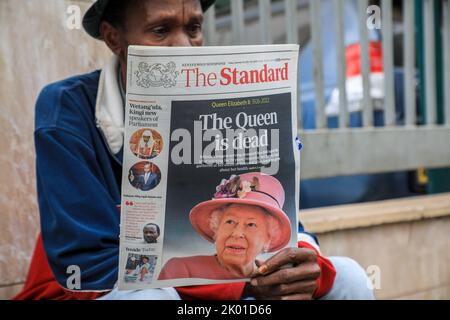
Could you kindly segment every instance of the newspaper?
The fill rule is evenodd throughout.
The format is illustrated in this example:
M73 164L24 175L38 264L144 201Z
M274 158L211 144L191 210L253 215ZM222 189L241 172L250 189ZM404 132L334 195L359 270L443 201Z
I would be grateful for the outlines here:
M176 48L131 46L128 53L128 64L122 187L119 272L118 287L122 290L153 288L245 281L257 272L258 260L262 262L281 249L297 243L297 216L299 200L299 153L296 141L297 123L297 71L299 46L294 45Z

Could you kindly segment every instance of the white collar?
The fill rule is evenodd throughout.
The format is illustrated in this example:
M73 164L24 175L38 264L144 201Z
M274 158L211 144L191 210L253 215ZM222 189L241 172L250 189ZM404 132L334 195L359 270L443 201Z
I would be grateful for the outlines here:
M124 107L119 86L117 72L119 62L117 56L114 55L104 67L101 72L98 89L95 111L96 122L97 126L103 133L107 143L112 153L117 154L121 149L123 145L124 135Z

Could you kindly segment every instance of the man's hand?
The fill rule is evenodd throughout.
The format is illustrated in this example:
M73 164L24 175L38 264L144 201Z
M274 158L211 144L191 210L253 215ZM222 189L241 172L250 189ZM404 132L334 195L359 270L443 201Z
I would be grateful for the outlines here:
M244 291L244 296L250 296L257 299L284 300L311 300L316 289L316 281L320 275L321 270L317 262L317 254L313 250L304 248L286 248L262 263L256 262L259 267L257 275L251 279L251 282L246 284Z

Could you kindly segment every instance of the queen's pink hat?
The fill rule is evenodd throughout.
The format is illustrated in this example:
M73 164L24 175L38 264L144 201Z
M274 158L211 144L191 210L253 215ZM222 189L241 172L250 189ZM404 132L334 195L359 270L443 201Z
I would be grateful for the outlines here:
M268 252L276 251L286 246L289 242L291 235L291 224L289 219L282 209L285 198L284 190L280 182L272 176L260 173L248 173L237 176L231 176L229 180L222 180L221 184L216 188L216 192L212 200L199 203L190 211L190 221L195 230L207 240L214 243L215 231L211 229L210 220L211 213L215 210L227 204L244 204L260 206L268 211L275 219L279 226L270 232L271 239Z

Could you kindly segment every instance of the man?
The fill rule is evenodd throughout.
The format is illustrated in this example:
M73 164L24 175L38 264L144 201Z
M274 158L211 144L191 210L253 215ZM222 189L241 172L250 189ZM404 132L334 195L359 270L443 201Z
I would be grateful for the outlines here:
M142 175L139 175L137 187L143 191L148 191L156 187L159 181L158 180L158 175L151 170L151 164L149 163L145 163L144 167L144 171Z
M160 229L158 225L154 223L149 223L143 227L143 233L144 243L147 244L157 243L157 240L160 235Z
M134 150L134 154L137 156L142 159L150 159L158 155L157 150L155 150L155 142L153 138L152 132L149 130L145 130L142 135L138 143L135 145Z
M238 283L122 292L114 289L118 276L119 232L120 217L117 207L120 202L120 193L122 166L124 114L124 90L126 82L127 52L128 45L169 46L201 46L203 42L202 29L203 13L215 0L98 0L89 10L84 18L83 25L89 34L104 41L114 54L114 59L100 71L67 79L45 87L37 101L35 134L38 194L41 219L41 237L39 237L24 290L16 297L23 299L93 299L101 297L105 299L170 299L177 298L212 299L240 299L244 297L275 299L307 299L323 297L328 293L327 298L371 298L373 293L366 287L366 274L353 260L342 258L331 261L321 256L318 246L310 236L303 234L298 248L284 249L259 266L259 276L254 278L251 283ZM70 266L78 266L81 278L79 282L73 282Z

